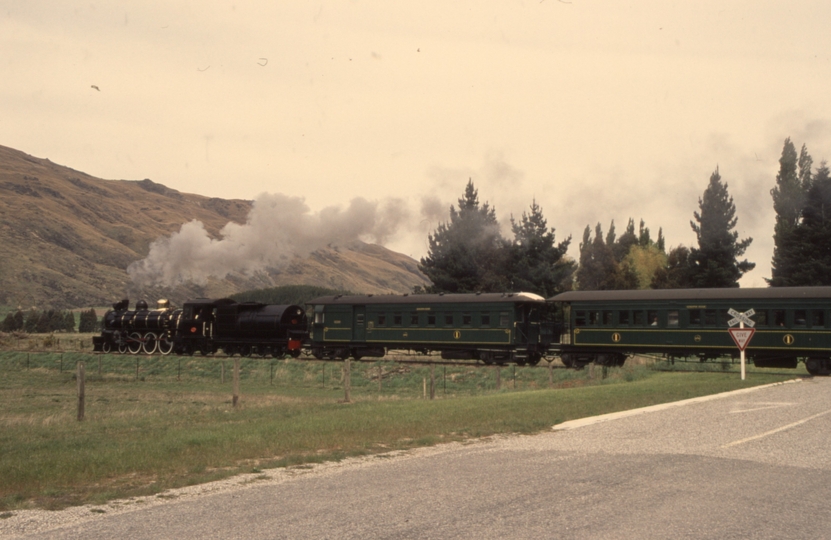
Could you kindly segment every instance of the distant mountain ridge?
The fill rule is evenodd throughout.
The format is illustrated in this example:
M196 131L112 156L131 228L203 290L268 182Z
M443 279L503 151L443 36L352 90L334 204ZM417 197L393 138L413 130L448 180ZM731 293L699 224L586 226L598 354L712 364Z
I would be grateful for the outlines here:
M243 224L252 206L252 201L221 199L183 193L152 181L104 180L4 146L0 146L0 289L0 305L60 309L106 305L122 298L145 298L152 303L156 298L165 297L180 305L185 299L197 297L220 297L250 289L286 285L306 284L365 293L403 293L428 282L414 259L379 246L360 242L319 250L306 259L294 259L286 268L265 270L249 277L239 276L211 280L205 285L190 284L173 288L152 287L138 288L126 273L126 266L147 256L151 242L179 230L181 225L192 220L199 220L214 239L229 221Z

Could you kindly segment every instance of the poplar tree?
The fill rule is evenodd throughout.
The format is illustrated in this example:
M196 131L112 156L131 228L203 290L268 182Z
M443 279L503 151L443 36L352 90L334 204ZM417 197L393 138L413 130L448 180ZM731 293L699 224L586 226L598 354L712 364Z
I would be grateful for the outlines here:
M742 256L752 241L752 237L738 241L738 232L733 230L737 223L736 210L733 198L729 196L727 183L722 183L718 168L710 176L709 184L699 202L700 213L694 212L694 219L690 224L697 237L699 246L690 250L690 285L696 288L711 288L738 287L738 281L743 274L753 269L756 265L746 260L738 261L738 257Z
M787 252L793 264L788 265L788 275L780 275L770 281L772 285L784 284L791 286L822 286L831 285L831 225L831 173L824 161L817 171L807 191L806 201L802 211L802 219L791 234Z
M776 178L776 185L771 191L774 209L776 213L774 232L774 249L771 278L768 282L772 286L787 286L793 284L792 277L800 263L796 255L793 235L800 222L807 192L811 182L811 167L812 161L804 144L798 157L793 143L788 137L785 141L779 162L780 168Z

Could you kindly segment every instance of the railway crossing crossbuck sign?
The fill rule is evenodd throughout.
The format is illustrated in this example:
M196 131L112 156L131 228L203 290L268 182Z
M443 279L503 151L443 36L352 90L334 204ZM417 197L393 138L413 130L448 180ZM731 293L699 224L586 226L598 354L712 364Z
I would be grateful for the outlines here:
M734 318L728 321L729 327L728 331L736 344L740 351L741 369L741 379L745 381L745 350L755 332L755 322L750 318L755 314L755 310L749 309L743 313L731 308L727 313ZM740 328L732 328L738 324ZM746 324L750 328L745 328Z

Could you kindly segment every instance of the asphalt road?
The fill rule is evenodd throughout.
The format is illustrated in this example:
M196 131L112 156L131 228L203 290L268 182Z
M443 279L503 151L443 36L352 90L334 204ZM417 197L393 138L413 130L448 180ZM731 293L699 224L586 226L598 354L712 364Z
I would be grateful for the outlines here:
M304 469L268 471L269 480L251 476L168 494L164 497L125 501L97 508L85 507L58 512L21 512L0 522L0 536L31 538L194 538L356 538L589 538L593 539L682 538L831 538L831 526L823 522L831 493L831 379L816 378L631 414L571 423L541 435L509 437L423 449L392 456L380 456Z

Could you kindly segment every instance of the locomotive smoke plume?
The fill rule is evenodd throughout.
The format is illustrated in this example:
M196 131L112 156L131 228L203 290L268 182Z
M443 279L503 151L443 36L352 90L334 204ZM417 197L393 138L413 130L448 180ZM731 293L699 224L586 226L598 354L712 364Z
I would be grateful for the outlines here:
M221 239L211 239L201 222L195 220L183 225L179 231L152 243L147 257L130 265L126 271L138 286L158 285L173 286L189 282L204 285L209 277L223 278L230 274L250 275L268 268L277 268L287 265L296 256L305 256L322 247L344 245L362 239L384 244L409 217L405 203L397 199L391 199L381 204L360 198L353 199L345 210L338 207L328 207L316 214L312 213L302 198L276 194L262 194L255 201L245 224L228 223L220 232Z

